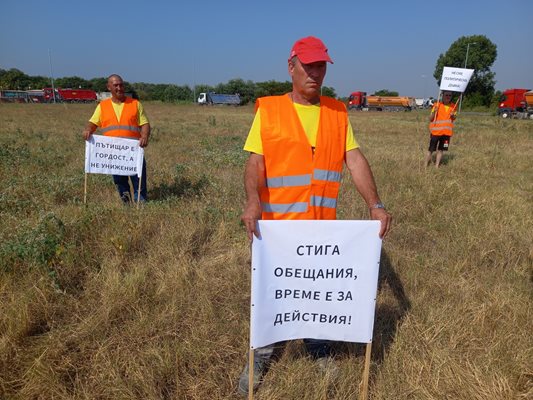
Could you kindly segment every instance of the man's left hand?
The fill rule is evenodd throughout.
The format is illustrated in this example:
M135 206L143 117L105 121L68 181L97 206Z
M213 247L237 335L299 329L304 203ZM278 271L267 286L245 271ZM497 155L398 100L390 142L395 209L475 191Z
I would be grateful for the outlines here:
M142 149L143 148L148 146L148 137L145 137L141 136L141 138L139 140L139 145Z
M391 227L392 223L392 217L385 209L381 208L371 208L370 211L370 215L372 220L378 220L381 222L381 226L379 236L382 240L387 235Z

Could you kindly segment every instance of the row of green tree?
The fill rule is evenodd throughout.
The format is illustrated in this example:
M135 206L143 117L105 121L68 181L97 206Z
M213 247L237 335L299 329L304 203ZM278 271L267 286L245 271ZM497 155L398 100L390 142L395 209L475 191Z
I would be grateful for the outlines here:
M475 70L464 95L463 107L492 106L499 97L500 93L495 91L495 73L490 70L497 57L497 47L484 35L462 36L450 45L448 51L438 57L433 75L439 86L444 66L464 68L471 68ZM261 96L282 94L290 91L292 86L289 81L282 82L270 81L256 83L239 79L233 79L225 83L221 83L215 86L201 84L193 87L170 84L136 83L126 83L126 91L143 100L157 100L165 102L193 102L199 93L213 91L219 93L240 94L243 105ZM0 68L0 89L16 89L20 90L39 89L52 86L49 78L41 76L29 76L17 69L4 70ZM62 88L86 88L101 92L107 91L106 84L106 78L102 77L87 80L77 76L56 78L54 86ZM322 94L333 97L337 97L335 91L332 87L323 87ZM384 89L375 93L379 95L399 95L397 92Z
M245 81L241 79L233 79L225 83L221 83L215 86L203 84L196 85L192 88L187 85L181 86L173 84L135 83L125 82L125 91L133 94L134 97L144 100L153 100L167 102L193 102L200 92L210 92L234 94L239 93L243 105L256 100L256 98L269 95L277 95L289 92L293 86L290 81L280 82L274 80L256 83L249 80ZM30 76L17 69L4 70L0 68L0 89L30 90L51 87L51 79L43 76ZM76 76L62 77L54 79L55 88L76 88L91 89L97 92L107 92L107 79L103 77L95 78L89 80ZM323 95L337 97L335 91L332 87L322 87Z

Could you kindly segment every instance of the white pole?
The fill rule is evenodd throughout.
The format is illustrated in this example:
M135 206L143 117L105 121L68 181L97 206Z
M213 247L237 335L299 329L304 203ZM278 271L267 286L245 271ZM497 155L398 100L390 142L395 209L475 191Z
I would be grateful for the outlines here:
M51 51L52 50L48 49L49 54L50 72L50 73L52 88L53 102L56 103L55 89L54 84L53 74L52 67L51 55Z
M472 43L467 43L467 49L466 54L464 67L465 69L467 68L467 64L469 51L469 47L471 44L474 45L478 43L476 42L470 42ZM459 113L461 112L461 108L462 104L463 93L461 93L459 101Z

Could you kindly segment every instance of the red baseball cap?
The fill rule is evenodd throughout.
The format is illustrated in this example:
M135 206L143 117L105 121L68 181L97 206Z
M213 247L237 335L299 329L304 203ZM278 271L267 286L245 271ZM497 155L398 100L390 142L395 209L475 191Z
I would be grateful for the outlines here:
M334 64L328 54L328 50L324 44L321 40L317 38L312 36L307 37L303 38L296 41L293 46L290 53L289 60L296 56L297 56L300 61L305 64L322 61L326 61Z

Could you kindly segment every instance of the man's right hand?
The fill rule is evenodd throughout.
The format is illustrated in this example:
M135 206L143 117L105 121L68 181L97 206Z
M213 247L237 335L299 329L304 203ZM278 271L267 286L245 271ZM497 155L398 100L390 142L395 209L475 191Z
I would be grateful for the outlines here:
M243 213L240 220L244 223L248 238L252 240L254 234L258 238L260 237L260 233L257 228L257 222L261 217L261 212L262 214L260 203L254 201L250 202L247 202Z
M98 127L98 126L92 123L93 122L88 122L87 126L85 128L82 133L84 140L88 140L93 133L95 132Z
M84 128L83 134L84 140L88 140L92 134L93 132L89 131L91 130L87 128L85 130Z

